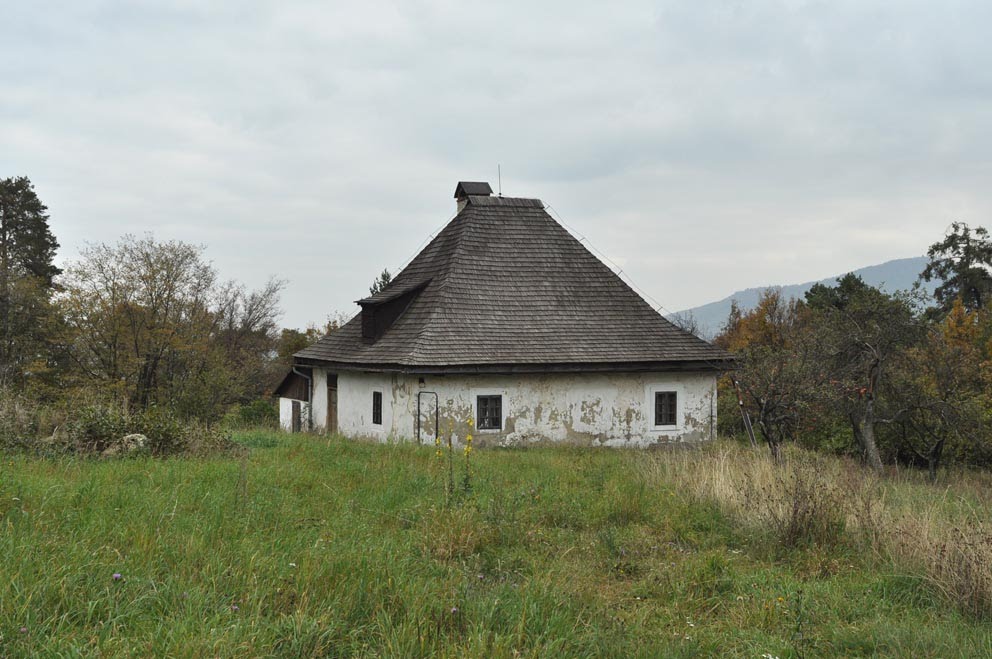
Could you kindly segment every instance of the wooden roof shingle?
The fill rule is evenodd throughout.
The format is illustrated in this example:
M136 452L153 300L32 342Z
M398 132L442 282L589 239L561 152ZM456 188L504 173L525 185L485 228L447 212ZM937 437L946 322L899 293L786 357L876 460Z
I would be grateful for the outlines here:
M363 339L360 315L295 356L298 362L371 370L500 372L562 370L723 369L732 363L730 354L672 325L547 213L541 200L469 195L464 209L379 293L359 301L364 305L389 302L410 291L418 291L403 312L377 340Z

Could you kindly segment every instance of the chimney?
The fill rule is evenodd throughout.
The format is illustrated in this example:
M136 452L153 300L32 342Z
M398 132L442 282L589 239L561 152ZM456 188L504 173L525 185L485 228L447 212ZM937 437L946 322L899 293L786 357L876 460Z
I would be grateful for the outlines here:
M467 206L469 196L491 196L493 191L488 182L470 182L462 181L457 184L454 196L457 201L457 212L459 213Z

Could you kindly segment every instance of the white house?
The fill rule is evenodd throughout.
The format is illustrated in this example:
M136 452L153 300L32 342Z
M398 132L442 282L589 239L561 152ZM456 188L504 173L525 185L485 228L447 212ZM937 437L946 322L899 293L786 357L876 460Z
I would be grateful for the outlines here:
M282 425L288 429L310 428L385 441L433 441L438 431L464 437L472 421L477 446L560 442L590 445L631 446L711 438L716 432L716 377L733 364L730 354L672 325L552 218L538 199L494 197L488 183L462 183L456 189L459 213L380 293L358 301L362 312L343 327L295 355L295 367L279 387Z

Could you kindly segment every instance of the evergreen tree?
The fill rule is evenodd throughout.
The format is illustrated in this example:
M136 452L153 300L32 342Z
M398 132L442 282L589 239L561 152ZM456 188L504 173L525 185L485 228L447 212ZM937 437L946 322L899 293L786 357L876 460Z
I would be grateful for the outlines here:
M59 245L48 225L49 216L46 207L39 199L28 177L0 179L0 276L12 277L32 276L40 279L44 286L50 288L53 283L53 278L61 272L52 262Z
M992 240L984 227L978 227L973 230L965 223L955 222L943 240L932 245L927 252L929 262L919 279L929 282L936 279L942 282L933 293L941 313L946 314L951 310L955 300L960 298L966 310L978 310L988 305L992 295Z
M382 273L377 277L370 288L370 294L374 296L383 290L392 280L392 276L388 269L384 269Z
M44 362L45 331L49 326L50 298L54 277L61 272L52 262L59 244L49 229L47 207L40 201L28 177L0 179L0 385L20 381L31 364Z

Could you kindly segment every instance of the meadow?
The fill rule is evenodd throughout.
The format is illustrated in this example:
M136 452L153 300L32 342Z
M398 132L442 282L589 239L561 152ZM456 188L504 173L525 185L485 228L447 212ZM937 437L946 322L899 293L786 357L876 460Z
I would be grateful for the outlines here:
M988 532L990 480L982 473L948 472L936 486L915 472L873 477L853 462L789 450L783 465L729 440L690 450L646 451L535 448L473 451L470 481L464 483L465 454L454 454L455 492L447 493L448 461L431 446L374 445L318 436L243 431L235 439L249 449L242 456L104 459L4 454L0 473L0 656L150 656L633 657L992 656L992 544Z

